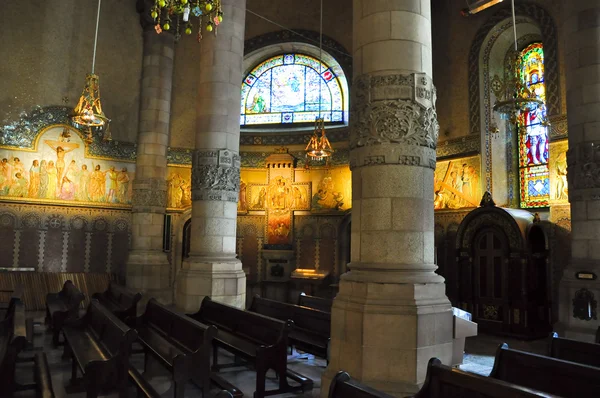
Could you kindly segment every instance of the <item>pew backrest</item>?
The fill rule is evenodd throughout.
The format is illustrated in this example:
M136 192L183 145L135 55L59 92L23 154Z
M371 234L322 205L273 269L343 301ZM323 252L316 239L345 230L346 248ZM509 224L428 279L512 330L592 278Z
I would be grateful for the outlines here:
M125 324L94 298L90 303L82 321L107 352L114 356L121 354L124 358L128 358L131 349L131 345L137 337L137 332Z
M302 292L299 296L298 305L307 307L315 309L326 312L331 312L332 304L333 304L333 300L308 295Z
M596 397L600 389L600 368L593 367L553 358L511 349L505 344L501 344L497 350L494 365L489 377L534 389L561 396Z
M514 384L503 381L466 372L443 365L440 360L436 358L431 358L428 364L426 379L420 391L411 398L444 398L448 397L457 398L469 398L473 397L482 398L507 398L556 397L556 396L544 393Z
M194 352L201 348L205 342L210 341L217 335L217 329L215 326L205 325L191 318L170 309L159 303L155 298L149 300L144 313L141 317L142 324L146 323L157 329L170 339L185 347L190 351Z
M116 302L120 305L125 308L129 308L135 306L140 300L142 296L141 293L132 291L125 287L111 281L107 290L107 296L109 296Z
M279 302L274 300L267 299L256 295L253 299L249 310L266 316L284 321L291 319L294 323L294 328L309 330L325 336L330 336L331 320L331 314L319 310L297 305Z
M199 312L189 316L201 322L215 325L219 328L245 338L255 343L267 346L275 344L285 339L284 345L287 346L287 334L290 327L291 323L268 317L255 313L244 311L234 307L211 300L207 295L203 300Z
M600 367L600 344L591 343L557 337L553 337L551 341L550 352L550 357L595 367Z

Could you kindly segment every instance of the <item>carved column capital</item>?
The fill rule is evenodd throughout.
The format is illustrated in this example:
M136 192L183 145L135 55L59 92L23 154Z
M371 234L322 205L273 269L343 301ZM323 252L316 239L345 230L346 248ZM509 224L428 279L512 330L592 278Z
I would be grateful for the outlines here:
M203 200L207 200L237 202L240 182L240 157L238 153L228 150L199 150L194 152L192 160L192 198L194 201Z
M153 212L164 213L167 202L167 190L166 181L159 179L134 179L132 186L133 193L132 202L132 212Z
M425 73L414 73L412 74L363 75L354 80L351 116L351 167L358 167L373 164L407 164L435 168L435 152L439 130L435 106L436 91L431 79Z

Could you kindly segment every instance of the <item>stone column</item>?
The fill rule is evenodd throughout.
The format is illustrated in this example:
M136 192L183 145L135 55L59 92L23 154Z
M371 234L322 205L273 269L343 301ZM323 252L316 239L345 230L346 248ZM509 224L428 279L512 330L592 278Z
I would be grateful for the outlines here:
M239 110L241 95L242 70L245 24L245 0L222 0L224 19L216 34L205 34L200 46L199 91L197 103L197 117L196 150L193 156L192 177L192 199L191 246L190 255L177 275L176 290L176 304L187 311L197 311L204 296L210 296L215 300L243 308L245 304L246 280L241 262L236 258L236 226L240 160L239 153L240 127Z
M354 78L351 105L351 141L350 166L352 170L352 193L353 197L350 271L341 277L339 292L333 303L330 362L322 378L321 397L326 397L332 377L340 370L347 371L353 377L375 388L395 396L403 397L417 392L425 379L427 363L431 357L437 357L447 364L451 360L452 342L452 315L450 303L445 294L444 279L435 273L434 243L433 179L436 160L435 151L439 128L435 108L436 92L432 81L431 28L430 0L406 0L388 1L354 0Z
M142 76L140 102L140 115L135 178L133 182L132 215L132 249L128 257L126 278L128 287L145 292L144 297L148 299L154 297L165 303L171 303L173 299L169 261L163 250L163 228L166 205L167 149L169 142L169 130L174 51L174 36L169 33L156 34L148 13L141 13L144 39Z
M563 32L565 36L564 46L566 71L568 124L569 131L568 172L569 198L571 205L572 233L572 252L570 264L566 265L560 285L560 298L559 311L560 327L567 337L592 341L598 324L596 313L596 302L600 297L600 204L600 109L600 3L596 0L582 0L575 2L565 2L563 7L566 14ZM579 277L592 278L596 275L596 279L580 279L575 276L580 272L584 273ZM586 320L591 315L592 320Z

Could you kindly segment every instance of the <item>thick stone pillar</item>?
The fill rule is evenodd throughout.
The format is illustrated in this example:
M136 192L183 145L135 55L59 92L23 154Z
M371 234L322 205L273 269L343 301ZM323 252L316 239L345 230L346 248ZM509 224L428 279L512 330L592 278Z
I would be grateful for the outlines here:
M600 3L596 0L582 0L575 2L565 2L564 10L567 15L563 30L565 37L564 47L566 71L568 124L569 130L568 172L569 198L571 205L572 233L572 254L570 264L565 268L560 285L560 303L559 307L560 329L566 332L567 337L592 341L598 325L596 310L596 301L600 299L600 197ZM596 280L578 278L593 278L592 274L596 275ZM580 272L584 273L579 277L575 275Z
M245 25L245 0L222 0L224 22L219 26L217 35L205 34L202 41L199 74L199 91L197 103L197 117L196 150L193 157L192 176L192 211L190 256L178 272L176 286L176 304L189 311L198 309L203 298L209 296L218 301L241 307L245 306L246 279L241 263L236 257L236 227L240 161L239 152L239 139L240 131L239 108L241 97L242 68Z
M143 63L140 102L140 115L135 178L133 182L132 235L132 249L128 257L126 278L128 287L145 292L144 297L148 299L154 297L165 303L171 303L173 299L171 284L170 265L166 255L163 251L163 228L166 205L167 149L169 142L169 131L174 50L174 36L169 33L156 34L151 21L145 22L143 13L141 17L144 32Z
M330 362L322 380L321 397L326 397L331 379L339 369L349 372L351 376L375 388L400 397L414 394L424 382L427 363L431 357L437 357L449 364L452 348L452 316L450 303L445 295L444 279L435 273L434 243L433 175L436 162L435 151L439 128L435 108L436 93L432 81L430 0L408 0L386 1L354 0L354 79L351 103L351 146L352 192L353 198L350 272L343 275L340 282L340 290L333 303Z

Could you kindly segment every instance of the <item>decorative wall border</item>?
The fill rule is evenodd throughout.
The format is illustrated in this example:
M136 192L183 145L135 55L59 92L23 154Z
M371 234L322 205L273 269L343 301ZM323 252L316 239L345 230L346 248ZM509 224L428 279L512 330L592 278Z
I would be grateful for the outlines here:
M54 125L66 125L75 130L83 137L87 136L87 131L75 128L71 125L69 117L71 108L63 106L50 106L44 107L38 106L28 113L23 111L18 121L12 122L0 127L0 146L23 150L32 150L34 149L37 138L47 127ZM122 141L103 141L99 133L94 133L92 142L86 146L86 156L107 160L117 160L131 162L135 162L136 154L136 144Z
M451 157L473 153L480 153L480 136L476 135L469 135L461 137L438 142L437 149L436 151L438 160L444 160Z

